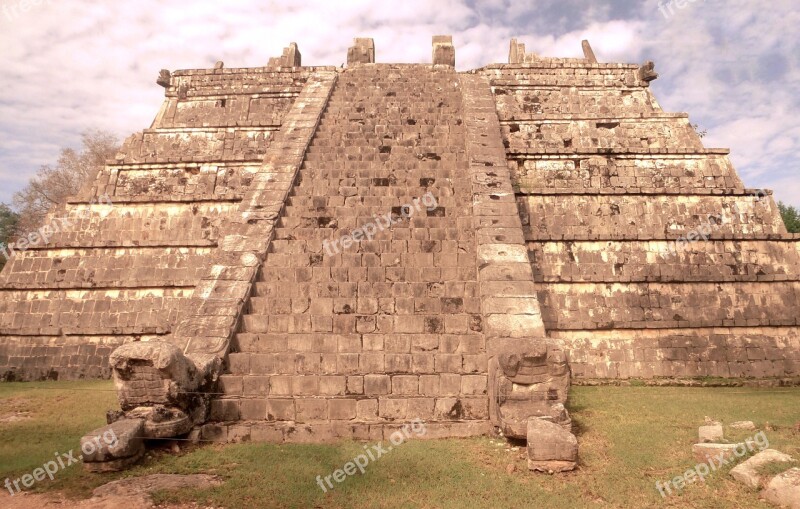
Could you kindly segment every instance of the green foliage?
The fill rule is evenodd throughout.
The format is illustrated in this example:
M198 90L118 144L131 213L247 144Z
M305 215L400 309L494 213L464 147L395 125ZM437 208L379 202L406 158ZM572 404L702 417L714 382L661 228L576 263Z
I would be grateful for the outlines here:
M800 212L795 207L786 205L779 201L778 205L780 212L787 229L791 233L800 233Z
M0 248L5 247L12 239L15 233L17 223L19 218L17 214L11 210L6 204L0 204ZM3 268L7 260L3 254L0 254L0 271Z

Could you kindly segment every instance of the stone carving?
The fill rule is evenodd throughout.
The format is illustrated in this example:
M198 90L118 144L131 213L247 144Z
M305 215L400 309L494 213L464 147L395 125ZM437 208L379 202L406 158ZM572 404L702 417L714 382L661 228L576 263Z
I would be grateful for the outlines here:
M111 353L110 361L120 404L125 418L141 419L144 436L148 438L167 438L187 433L194 425L206 421L210 396L215 386L223 364L217 356L205 354L190 354L185 356L180 349L169 343L157 341L127 343ZM118 414L110 418L120 418Z
M655 65L653 61L647 61L638 69L638 75L639 79L643 81L648 82L652 81L658 78L658 73L656 73L654 69Z
M455 65L455 49L452 42L452 36L448 35L439 35L433 37L432 44L432 59L434 65L448 65L454 67Z
M347 65L349 66L366 63L375 63L375 53L374 40L371 38L354 38L354 45L348 48L347 61Z
M215 71L216 70L219 70L224 68L224 62L222 61L217 61L214 66Z
M504 435L511 438L526 439L528 422L532 418L539 418L550 421L561 426L566 430L571 430L571 419L564 406L566 402L570 383L570 372L565 354L555 343L544 340L519 340L518 344L501 351L490 365L489 383L491 416Z
M156 81L157 84L167 89L170 85L171 79L171 72L166 69L161 69L158 77Z

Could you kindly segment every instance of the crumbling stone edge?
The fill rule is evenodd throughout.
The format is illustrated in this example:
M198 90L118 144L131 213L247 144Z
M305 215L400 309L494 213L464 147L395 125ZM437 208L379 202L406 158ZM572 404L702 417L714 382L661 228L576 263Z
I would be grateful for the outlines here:
M238 210L226 222L225 233L213 255L209 272L197 285L191 298L179 312L177 326L172 335L163 341L125 343L111 354L110 361L121 407L121 412L108 412L109 427L121 433L129 429L141 430L137 440L171 438L186 434L206 421L211 400L233 337L236 332L259 269L265 258L273 236L273 230L296 179L307 150L338 77L336 71L318 71L309 78L286 117L280 130L268 149L262 165L246 192ZM125 468L136 461L121 461L107 454L108 461L91 461L91 471L100 472ZM91 437L106 428L88 433ZM141 456L137 445L135 459Z

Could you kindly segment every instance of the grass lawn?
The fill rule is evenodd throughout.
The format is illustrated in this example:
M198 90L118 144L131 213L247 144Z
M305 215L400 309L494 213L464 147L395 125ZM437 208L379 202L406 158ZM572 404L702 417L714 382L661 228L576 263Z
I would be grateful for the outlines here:
M77 465L58 473L55 481L38 482L34 490L59 490L76 497L87 497L92 488L116 478L157 473L216 473L228 479L222 487L158 495L160 501L194 501L219 507L376 508L595 508L767 508L755 492L734 482L728 475L729 467L712 474L704 484L694 483L677 495L662 499L655 487L656 480L666 481L696 466L690 450L705 415L728 423L738 420L752 420L761 428L768 422L773 431L765 431L771 446L800 459L800 436L793 428L800 419L800 389L628 387L573 387L570 406L579 440L581 466L576 472L551 476L527 472L523 446L516 451L495 438L406 442L367 467L366 474L351 476L324 494L316 484L316 476L327 476L362 452L364 443L348 442L332 445L281 445L257 444L209 445L187 449L177 455L157 450L138 466L126 473L102 476L85 473ZM77 448L77 440L85 432L103 424L105 410L117 406L111 382L0 383L0 482L31 472L58 453ZM732 440L750 437L756 432L742 431L734 433L726 428L726 437ZM29 412L30 419L2 422L12 412ZM508 473L508 464L515 464L516 471Z

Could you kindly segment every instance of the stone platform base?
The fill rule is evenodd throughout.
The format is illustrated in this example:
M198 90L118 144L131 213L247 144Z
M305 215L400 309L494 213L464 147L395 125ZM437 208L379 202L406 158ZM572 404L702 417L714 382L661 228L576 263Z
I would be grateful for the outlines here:
M493 425L488 421L425 422L420 425L408 422L386 423L308 423L241 421L228 423L209 423L194 429L190 435L194 440L226 443L251 442L290 443L323 443L341 440L389 441L393 433L401 431L406 425L408 440L450 438L460 438L489 435L493 432Z
M780 387L800 387L800 377L764 378L677 378L639 378L617 379L595 379L573 378L571 382L573 386L637 386L660 387L757 387L761 388Z

